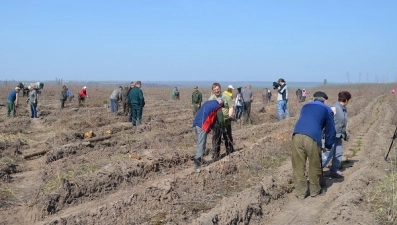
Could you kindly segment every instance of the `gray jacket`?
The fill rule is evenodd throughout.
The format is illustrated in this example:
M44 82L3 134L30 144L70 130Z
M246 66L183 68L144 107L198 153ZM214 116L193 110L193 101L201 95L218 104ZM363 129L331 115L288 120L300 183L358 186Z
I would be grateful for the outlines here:
M342 138L346 140L347 138L346 127L347 129L348 116L346 107L339 102L337 102L333 105L336 109L336 114L334 117L335 126L336 134L336 138Z

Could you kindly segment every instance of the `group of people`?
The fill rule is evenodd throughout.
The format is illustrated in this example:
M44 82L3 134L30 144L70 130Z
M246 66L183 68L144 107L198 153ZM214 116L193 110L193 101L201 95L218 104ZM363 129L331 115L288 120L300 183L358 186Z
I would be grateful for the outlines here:
M132 122L132 126L136 126L141 124L142 119L143 107L145 106L145 102L143 92L141 89L142 84L140 80L135 82L131 82L129 88L120 86L114 90L112 92L110 96L110 113L114 114L118 112L119 107L119 103L121 103L123 107L123 115L129 116L129 121Z
M305 89L301 89L299 87L296 91L296 95L299 103L304 102L305 102L307 93Z
M19 102L19 95L21 88L18 86L13 89L15 90L10 91L7 97L6 104L6 116L8 117L13 116L11 117L16 117L16 110L18 106ZM30 86L28 88L29 92L27 101L25 102L29 103L31 113L30 116L32 118L38 118L37 112L38 96L37 91L34 87Z
M326 104L328 97L324 92L319 91L314 93L314 101L307 103L302 107L299 118L296 123L294 128L292 140L292 159L293 175L295 186L295 194L297 198L303 199L310 195L312 197L325 194L325 190L321 188L320 182L323 177L322 169L332 160L332 164L328 176L335 178L342 178L343 174L339 170L341 166L343 151L342 144L342 140L348 141L348 137L346 129L348 116L346 106L349 102L351 98L351 94L347 91L338 92L338 101L331 107ZM307 185L307 180L305 175L306 171L306 164L307 160L309 161L308 172L309 187ZM322 136L324 139L324 145L325 153L322 152L323 148Z

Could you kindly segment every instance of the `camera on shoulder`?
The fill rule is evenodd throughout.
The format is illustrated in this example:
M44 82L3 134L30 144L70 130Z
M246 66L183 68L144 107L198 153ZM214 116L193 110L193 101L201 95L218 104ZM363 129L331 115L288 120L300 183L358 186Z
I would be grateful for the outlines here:
M276 89L280 86L278 82L273 82L273 89Z

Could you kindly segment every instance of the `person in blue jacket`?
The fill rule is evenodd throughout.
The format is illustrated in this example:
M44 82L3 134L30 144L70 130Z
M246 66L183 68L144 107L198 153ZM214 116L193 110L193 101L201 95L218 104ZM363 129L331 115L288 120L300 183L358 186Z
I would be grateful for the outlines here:
M6 113L7 117L10 117L12 113L13 118L14 117L16 116L16 108L18 105L19 96L18 96L20 89L20 87L16 86L15 89L10 92L7 98L6 105L7 110Z
M206 145L207 135L211 130L214 126L217 121L219 125L222 130L225 130L225 125L224 118L222 110L222 106L224 101L222 97L220 97L215 100L209 100L204 103L201 107L197 113L193 122L193 126L195 133L198 145L196 154L194 160L195 169L200 169L202 162L202 158Z
M293 175L295 186L295 194L297 198L303 199L309 195L313 197L318 195L322 195L326 192L320 188L320 180L322 177L321 155L322 151L322 134L324 131L325 139L325 148L330 149L335 142L335 136L336 134L334 120L334 114L331 108L325 104L329 97L323 92L320 91L313 94L314 101L307 103L302 107L299 118L294 127L292 141L292 159ZM308 174L309 184L309 192L307 186L307 180L305 176L306 166L306 161L309 160Z

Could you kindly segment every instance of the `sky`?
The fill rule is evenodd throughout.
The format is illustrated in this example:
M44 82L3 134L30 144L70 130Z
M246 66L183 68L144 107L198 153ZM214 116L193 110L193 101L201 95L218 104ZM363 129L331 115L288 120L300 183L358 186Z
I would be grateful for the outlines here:
M0 80L31 80L120 81L275 81L279 78L295 82L341 82L397 82L397 0L321 0L303 1L229 0L106 0L0 0Z

